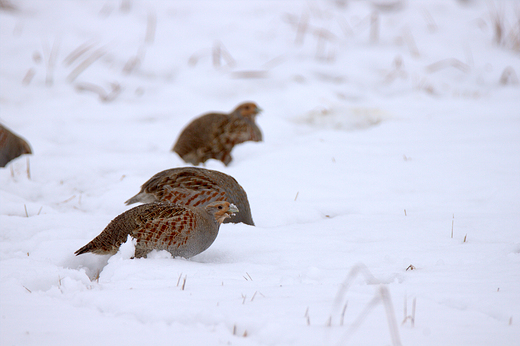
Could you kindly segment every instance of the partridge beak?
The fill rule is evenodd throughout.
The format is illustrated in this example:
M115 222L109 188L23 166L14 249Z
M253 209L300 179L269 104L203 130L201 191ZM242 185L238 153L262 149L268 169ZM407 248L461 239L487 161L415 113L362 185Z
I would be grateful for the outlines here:
M239 212L239 210L234 204L230 204L228 211L228 213L233 214Z
M263 110L263 109L257 106L256 109L256 114L258 114L262 112Z

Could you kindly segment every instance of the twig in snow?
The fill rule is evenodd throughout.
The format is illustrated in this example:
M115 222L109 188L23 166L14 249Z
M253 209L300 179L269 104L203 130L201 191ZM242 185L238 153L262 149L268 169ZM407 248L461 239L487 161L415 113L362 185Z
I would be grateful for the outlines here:
M24 203L25 214L27 218L29 217L26 205Z
M178 280L176 286L178 287L183 273L181 272L178 278Z
M32 291L25 286L22 286L30 293L32 293ZM511 324L511 323L510 322L510 324Z
M299 191L298 191L294 199L294 201L296 201L298 197L299 193Z
M247 275L252 282L253 280L249 274L248 273L247 271L246 273Z

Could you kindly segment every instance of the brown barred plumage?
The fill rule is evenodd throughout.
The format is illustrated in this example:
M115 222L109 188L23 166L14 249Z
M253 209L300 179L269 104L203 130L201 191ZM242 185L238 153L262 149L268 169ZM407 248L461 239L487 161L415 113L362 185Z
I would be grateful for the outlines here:
M203 206L196 207L176 205L165 203L151 203L138 206L127 211L113 219L104 230L90 242L74 253L78 255L90 252L101 255L116 254L120 246L124 243L129 235L136 240L135 252L134 257L144 257L153 250L166 250L174 256L179 256L187 258L197 255L207 249L217 237L220 225L225 219L238 210L234 205L224 201L220 201Z
M176 152L185 162L195 165L203 163L209 159L216 159L222 161L226 166L232 161L231 152L235 145L248 141L262 141L262 135L261 131L255 122L255 117L262 110L254 103L249 102L239 105L231 114L215 113L211 113L203 115L195 119L183 129L179 137L172 150Z
M241 212L223 221L237 223L242 222L249 225L254 225L246 192L233 177L218 171L195 167L182 167L165 170L156 174L142 185L140 192L126 202L127 205L139 202L145 203L158 202L166 202L177 204L193 206L206 205L215 201L227 201L236 205Z
M16 158L24 154L31 154L32 152L30 145L23 139L12 132L1 124L0 125L0 167L5 167L7 163Z

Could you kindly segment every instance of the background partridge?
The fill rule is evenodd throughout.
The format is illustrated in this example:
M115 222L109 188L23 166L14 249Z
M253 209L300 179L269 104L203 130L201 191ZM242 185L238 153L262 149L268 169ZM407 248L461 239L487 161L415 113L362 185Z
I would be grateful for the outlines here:
M233 204L223 201L197 207L175 205L167 203L151 203L138 206L129 210L118 216L96 237L86 245L74 253L78 255L90 252L101 255L114 254L118 251L120 245L124 243L129 235L136 240L134 257L144 257L153 250L166 250L174 256L179 256L187 258L197 255L207 249L216 240L221 222L232 214L239 211Z
M176 143L172 149L186 162L195 165L202 163L212 158L222 161L226 166L232 161L231 152L235 145L247 141L262 141L262 134L255 122L255 117L262 110L254 103L249 102L239 105L231 114L215 113L211 113L203 115L193 120L181 133Z
M206 205L215 201L227 201L236 205L241 212L223 221L237 223L242 222L249 225L254 225L246 192L233 177L218 171L195 167L182 167L170 169L160 172L155 175L142 185L140 192L126 202L127 205L139 202L145 203L158 202L165 202L193 206Z
M24 154L31 154L32 152L29 144L23 139L12 132L1 124L0 125L0 167L5 167L7 163L16 158Z

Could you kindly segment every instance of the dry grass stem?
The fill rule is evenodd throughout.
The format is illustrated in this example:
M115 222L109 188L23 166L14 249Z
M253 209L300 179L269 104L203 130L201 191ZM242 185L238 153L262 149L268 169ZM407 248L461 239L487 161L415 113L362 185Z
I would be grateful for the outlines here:
M348 300L345 304L341 313L340 320L340 324L342 327L344 323L344 319L345 315L348 305Z
M466 64L455 58L448 58L429 65L426 68L428 72L432 73L448 67L453 67L465 73L469 73L470 71L470 66Z
M32 291L25 286L22 286L30 293L32 293Z
M337 21L345 37L352 37L353 35L353 31L351 27L348 23L346 19L342 16L338 16L337 19Z
M53 80L54 68L56 64L58 54L59 46L58 39L55 39L48 57L46 67L46 80L45 82L47 86L52 86L53 84Z
M504 85L511 84L515 84L513 85L519 84L519 81L515 71L512 66L507 66L504 70L501 75L500 80L500 84Z
M299 193L299 191L298 191L294 199L294 201L296 201L298 197Z
M26 169L27 177L30 181L31 180L31 176L30 161L29 156L27 156L26 159Z
M68 75L67 80L67 81L72 82L83 72L89 67L96 61L106 54L106 46L102 46L104 47L99 48L93 52L84 60Z
M181 272L178 278L178 280L176 286L178 287L183 273Z
M183 290L184 292L187 278L187 276L186 274L183 280L183 283L181 289L182 290Z
M232 78L243 79L256 79L267 78L268 76L268 71L262 70L253 70L249 71L235 71L231 73Z
M437 31L438 29L438 27L429 11L425 9L423 12L423 16L427 24L427 27L431 34Z
M105 102L109 102L114 101L121 92L121 86L117 82L111 83L111 90L108 94L102 87L91 83L77 83L75 86L76 91L81 92L93 92L99 96L100 101Z
M402 326L403 325L409 320L410 320L411 326L413 329L415 321L416 302L416 298L415 296L412 302L412 311L410 315L408 315L407 310L407 299L405 296L404 305L404 318L402 322Z
M494 31L494 40L496 44L500 45L502 42L505 30L504 25L504 13L503 9L498 9L493 2L488 2L489 14L491 18L492 24Z
M91 40L85 42L72 51L63 61L63 64L67 66L71 65L74 62L93 47L95 46L96 42Z
M404 29L403 37L405 42L406 43L410 53L413 57L419 57L420 55L419 51L416 44L415 40L409 28Z
M303 12L301 16L299 21L298 21L296 33L295 42L296 45L302 45L304 42L305 35L307 31L309 24L309 15L307 12Z
M407 216L407 213L405 208L404 211L404 215Z
M379 15L377 11L373 11L370 16L370 43L374 43L378 42L379 36Z
M156 30L157 22L157 17L155 13L153 12L149 12L147 19L147 25L146 29L145 42L148 44L153 44L154 42Z
M29 85L36 73L35 69L30 67L26 74L22 80L22 85L27 86L25 85Z
M357 317L343 337L339 344L345 344L346 340L355 332L368 315L372 309L380 303L384 305L392 343L395 346L401 345L400 338L394 311L388 289L385 285L380 284L378 289L371 300ZM339 306L348 289L359 275L363 275L367 284L374 284L380 282L370 272L366 266L362 264L359 264L353 267L340 287L334 301L332 316L336 315L335 311Z
M25 214L27 218L29 217L27 207L24 203Z

